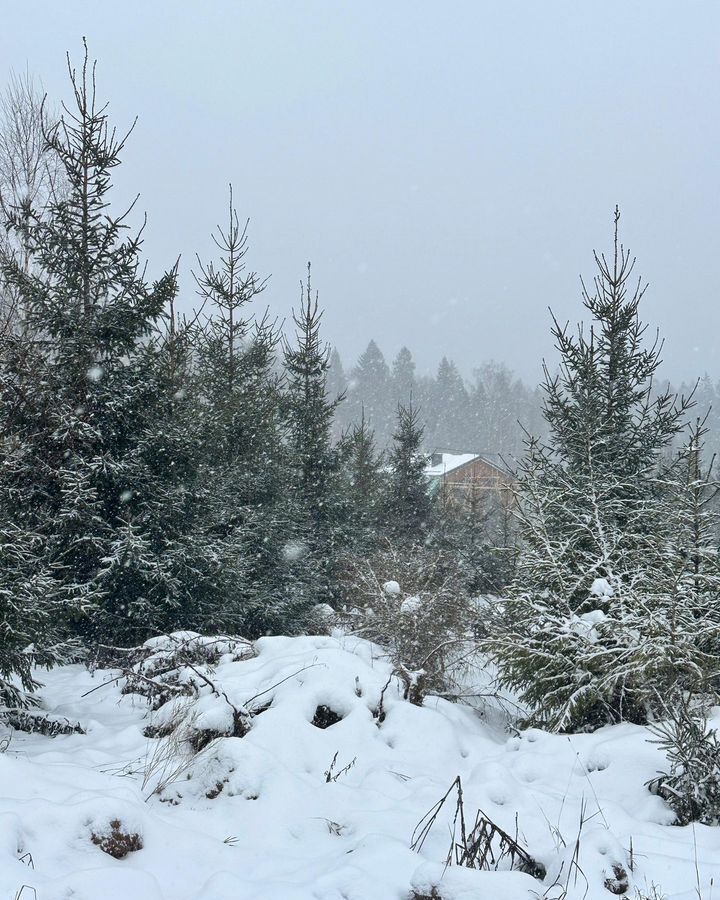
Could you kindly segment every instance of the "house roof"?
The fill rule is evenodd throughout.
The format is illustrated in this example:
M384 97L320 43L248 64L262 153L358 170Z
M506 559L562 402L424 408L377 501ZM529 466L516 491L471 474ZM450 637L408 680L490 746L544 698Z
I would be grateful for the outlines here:
M428 466L425 471L428 478L432 479L443 476L479 458L479 454L469 453L462 454L454 453L443 453L436 454L441 456L441 462L435 465Z
M430 481L441 478L452 472L460 469L476 460L480 460L504 475L512 477L512 473L504 461L499 455L494 459L485 454L435 451L430 458L441 456L441 461L435 465L429 465L424 472Z

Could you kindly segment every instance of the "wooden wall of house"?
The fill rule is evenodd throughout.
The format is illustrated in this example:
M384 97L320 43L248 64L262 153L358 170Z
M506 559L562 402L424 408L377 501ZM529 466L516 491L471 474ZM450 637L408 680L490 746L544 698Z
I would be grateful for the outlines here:
M483 495L490 494L495 500L499 500L505 507L512 503L513 494L512 490L515 480L511 475L481 459L476 459L446 474L443 479L442 490L448 499L467 503L481 499Z

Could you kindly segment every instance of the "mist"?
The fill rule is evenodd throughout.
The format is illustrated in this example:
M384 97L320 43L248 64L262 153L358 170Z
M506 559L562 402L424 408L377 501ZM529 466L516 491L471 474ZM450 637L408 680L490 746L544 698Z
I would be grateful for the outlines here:
M263 299L278 319L288 318L309 259L323 308L325 336L350 364L373 338L390 360L404 344L412 349L420 373L433 371L445 355L467 376L486 359L501 360L531 385L540 379L542 357L554 360L548 309L575 322L581 315L579 276L593 277L592 250L610 248L614 204L622 208L621 238L638 257L637 271L650 281L642 315L665 336L663 375L675 382L720 374L715 346L720 316L714 289L720 278L717 244L720 187L717 162L720 61L716 49L720 10L711 2L505 4L398 2L392 4L264 3L128 3L114 7L85 2L7 6L0 43L4 68L38 76L53 103L67 97L65 52L80 61L83 34L99 64L99 84L119 128L139 117L117 178L120 198L140 193L137 211L148 210L145 250L154 275L181 257L181 308L190 309L197 301L190 272L197 253L207 259L212 228L226 216L227 184L233 182L239 215L250 218L250 263L261 275L272 275Z

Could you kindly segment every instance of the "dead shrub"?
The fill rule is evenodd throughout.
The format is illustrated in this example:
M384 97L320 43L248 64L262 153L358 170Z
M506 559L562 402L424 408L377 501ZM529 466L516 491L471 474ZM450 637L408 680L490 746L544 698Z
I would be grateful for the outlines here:
M197 677L203 678L198 668L212 668L224 657L236 661L251 657L254 653L251 641L225 636L207 637L191 632L178 632L149 640L141 647L125 650L118 648L105 648L114 651L126 681L122 689L122 694L135 694L148 698L152 709L156 710L175 697L182 695L197 695L198 689Z
M617 895L623 895L629 890L628 873L622 865L616 863L612 865L613 876L605 879L604 886L610 893Z
M139 834L125 831L119 818L110 821L110 833L91 833L91 841L105 853L118 860L123 859L130 853L143 849L143 841Z
M422 702L417 692L452 693L455 686L453 675L461 668L463 659L469 656L477 615L474 604L463 589L456 565L449 554L419 546L400 550L389 545L382 551L367 559L348 562L343 577L343 607L338 615L340 624L349 631L367 638L385 647L398 672L404 673L413 683L413 702Z
M15 708L2 710L0 714L0 723L18 731L41 734L45 736L54 737L60 735L85 734L85 731L80 724L61 716L57 716L36 710Z
M449 798L455 793L455 806L451 827L451 842L445 862L447 866L454 864L472 869L487 871L496 871L506 867L512 870L523 872L541 881L546 877L545 867L533 857L520 843L517 835L513 837L494 822L482 810L478 810L473 827L467 831L461 779L458 775L445 794L420 821L413 832L410 849L419 852Z
M216 799L220 794L223 790L227 781L218 781L213 788L207 791L205 795L207 799Z

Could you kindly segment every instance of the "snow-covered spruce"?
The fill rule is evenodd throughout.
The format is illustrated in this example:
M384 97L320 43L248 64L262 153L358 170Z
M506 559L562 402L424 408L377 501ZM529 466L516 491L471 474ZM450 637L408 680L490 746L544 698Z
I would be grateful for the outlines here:
M584 303L593 328L575 332L555 321L553 332L562 359L558 374L545 371L545 415L551 434L546 442L532 441L521 469L517 510L521 534L517 573L484 644L497 659L505 683L521 693L537 722L565 731L626 720L644 722L660 707L656 699L675 689L718 691L717 656L720 645L720 561L717 550L718 517L707 502L713 492L702 464L702 424L692 431L678 460L667 461L672 442L683 429L689 402L668 390L656 392L653 379L660 362L660 344L644 342L646 327L638 317L643 291L642 282L633 283L633 259L619 242L616 212L614 254L608 259L596 254L597 273L592 290L583 290Z

